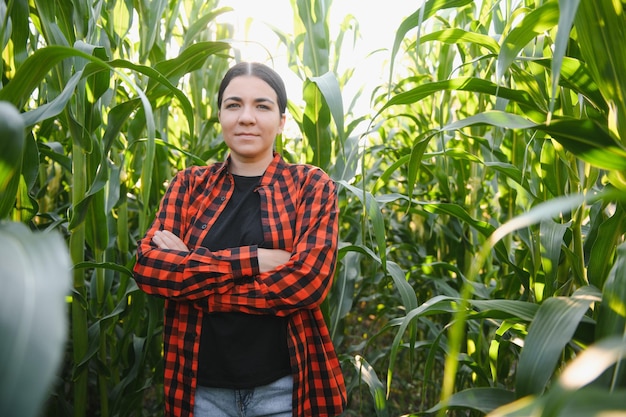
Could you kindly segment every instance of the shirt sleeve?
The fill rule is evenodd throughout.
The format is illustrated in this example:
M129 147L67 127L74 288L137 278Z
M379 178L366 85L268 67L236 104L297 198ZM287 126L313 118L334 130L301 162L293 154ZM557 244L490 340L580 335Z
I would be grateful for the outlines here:
M257 246L247 246L217 251L211 251L202 247L193 248L188 252L158 248L151 240L157 230L168 230L175 234L188 244L188 233L195 232L189 229L188 209L190 201L191 175L188 170L180 173L173 179L162 200L155 220L143 238L139 241L134 269L134 278L140 288L146 293L167 298L193 301L206 297L215 292L225 291L240 279L258 274Z
M297 205L296 228L293 248L283 248L292 252L290 260L273 271L257 274L253 278L232 287L227 292L211 294L202 307L210 312L242 312L252 314L269 314L285 316L302 309L311 309L319 306L328 292L336 266L338 235L338 215L336 185L322 170L315 170L312 178L304 188Z

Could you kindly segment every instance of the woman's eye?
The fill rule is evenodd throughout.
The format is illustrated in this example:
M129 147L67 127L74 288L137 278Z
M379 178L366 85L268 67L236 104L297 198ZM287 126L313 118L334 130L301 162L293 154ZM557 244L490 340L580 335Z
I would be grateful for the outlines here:
M237 103L229 103L231 104L227 104L226 108L229 109L235 108L239 107L239 104Z

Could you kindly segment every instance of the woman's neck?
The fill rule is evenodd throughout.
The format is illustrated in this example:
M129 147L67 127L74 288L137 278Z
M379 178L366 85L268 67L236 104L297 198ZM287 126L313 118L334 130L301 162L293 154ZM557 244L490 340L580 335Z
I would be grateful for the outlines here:
M229 164L229 170L231 174L242 176L261 176L266 170L269 165L273 159L273 154L271 158L266 158L256 161L243 161L237 158L231 157Z

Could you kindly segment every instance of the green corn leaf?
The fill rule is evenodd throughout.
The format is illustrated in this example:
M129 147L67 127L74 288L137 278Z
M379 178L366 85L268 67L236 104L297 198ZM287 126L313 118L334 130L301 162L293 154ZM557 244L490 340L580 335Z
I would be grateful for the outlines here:
M25 225L17 223L0 223L0 275L3 281L3 289L0 293L0 353L4 359L0 374L0 415L34 417L41 415L43 405L62 359L67 335L67 307L65 298L69 293L71 283L69 258L66 245L58 233L32 233Z
M344 126L344 113L342 97L339 83L334 73L328 72L319 77L311 77L311 81L316 84L324 99L331 113L336 125L339 143L344 143L346 134Z
M445 404L447 409L451 409L458 408L475 410L486 414L495 409L511 402L516 398L513 392L501 388L481 387L479 388L472 388L461 391L451 396ZM426 413L433 413L439 411L444 404L440 403L439 404L427 410Z
M27 49L29 34L29 5L27 1L14 1L10 13L11 17L12 29L10 36L13 43L13 57L16 68L19 68L27 57L29 53Z
M556 82L563 87L571 89L577 93L582 95L595 107L602 111L608 111L607 104L591 74L586 63L575 58L563 56L560 68L560 76ZM533 63L539 64L545 68L551 68L555 66L552 59L533 59Z
M562 253L561 248L564 243L563 238L570 225L556 222L550 219L540 222L541 260L545 276L545 287L543 296L547 297L553 295L553 292L558 286L556 282L560 258Z
M582 388L592 382L597 378L605 371L626 357L626 348L623 335L605 337L589 347L583 352L578 355L565 369L558 378L558 389L574 390Z
M141 23L140 26L139 37L141 41L139 45L140 61L145 62L148 58L150 53L157 42L162 25L161 24L163 18L164 12L167 8L168 0L140 0L134 3Z
M518 398L531 394L541 394L550 380L555 370L559 358L564 348L571 340L578 325L592 303L600 300L600 293L596 296L588 295L579 295L575 294L570 297L556 297L548 298L540 307L530 327L520 357L516 375L516 394Z
M502 174L507 178L522 186L530 195L534 194L529 182L528 178L524 176L520 168L512 164L503 162L484 162L484 165L489 168Z
M423 35L420 39L420 42L437 41L454 44L466 42L485 48L490 52L494 54L498 53L500 49L500 45L490 36L468 31L458 28L450 28Z
M62 46L52 45L37 50L27 59L22 67L15 74L13 78L0 92L0 100L7 100L20 107L28 99L34 90L44 79L47 73L56 65L65 59L72 58L82 58L90 62L84 69L84 76L92 75L100 71L107 70L115 71L114 67L98 58L84 52L79 49ZM122 72L116 71L117 75L125 81L137 94L141 100L146 116L147 135L150 143L154 137L155 128L151 105L142 90L138 88L132 80ZM39 120L43 114L54 114L65 98L47 108L51 113L36 113L31 116L26 116L31 120ZM129 67L134 68L131 63L122 60L112 61L116 63L122 68ZM144 69L147 73L158 78L161 74L151 69ZM183 98L185 94L180 93L179 98ZM169 84L165 79L163 83ZM185 97L183 103L188 101ZM136 69L141 67L137 65Z
M26 147L25 136L25 125L19 112L12 104L4 101L0 101L0 219L7 218L14 206L19 185L22 166L23 155Z
M225 13L233 11L232 7L225 7L216 9L199 17L193 21L191 25L186 29L184 36L184 46L185 48L195 43L194 42L202 32L207 30L207 28L211 23L215 21L217 17Z
M614 260L616 249L621 237L625 233L626 223L626 213L622 204L618 204L615 213L610 217L599 224L597 234L591 243L591 247L587 269L588 282L598 288L603 288L611 267L613 265L617 266ZM616 262L624 262L618 260Z
M545 190L550 196L555 197L563 194L563 183L567 177L567 173L562 160L554 146L550 141L546 141L541 145L540 157L540 161L542 177L542 183Z
M351 360L361 380L369 387L370 393L373 399L377 417L385 417L388 415L387 410L387 404L384 386L378 377L373 367L362 356L358 355L357 356L351 359Z
M537 124L521 116L496 110L492 110L457 121L443 127L441 131L455 130L474 125L480 125L485 124L510 129L534 129L546 132L572 153L581 159L600 168L615 170L626 170L626 149L613 139L611 135L599 124L589 119L560 119L554 120L549 124Z
M532 40L541 34L557 25L559 17L559 11L557 2L548 2L527 14L519 25L509 32L503 40L498 58L496 69L496 74L497 80L501 80L505 73L516 58L521 50Z
M355 300L355 286L361 270L360 266L361 258L358 252L347 250L340 248L339 253L340 266L334 278L332 290L329 292L328 299L331 312L329 326L331 338L337 344L337 338L339 334L341 321L351 310Z
M389 362L387 374L387 396L390 393L397 357L406 331L409 326L414 325L417 319L427 314L435 314L444 312L448 313L452 311L451 304L459 299L438 295L425 302L409 311L405 316L400 319L400 325L394 337L389 355Z
M593 388L584 388L580 390L561 392L557 395L550 394L540 397L526 397L503 406L489 413L486 417L524 417L531 416L554 417L589 417L622 416L626 410L623 399L626 394L622 389L610 392Z
M412 196L414 189L418 176L424 154L428 148L432 134L424 139L416 141L416 142L411 151L410 156L408 163L407 193L407 195Z
M112 36L113 39L122 39L126 38L133 24L133 16L131 4L127 1L116 1L114 2L107 2L107 4L110 8L108 12L109 16L107 21L109 29L111 32L115 33L116 37Z
M193 110L190 102L187 96L182 91L177 88L162 74L158 71L150 67L141 65L137 65L125 60L114 60L108 64L113 68L127 68L146 75L150 77L152 83L152 88L149 87L146 92L147 98L154 104L162 96L162 92L154 87L158 85L172 93L179 101L189 127L189 132L194 132L194 125ZM91 66L85 70L98 71L98 68Z
M622 341L626 340L626 244L622 243L617 249L617 256L615 261L603 288L603 299L600 305L597 321L596 334L596 338L600 340L605 338L612 337L622 338ZM626 383L626 367L622 361L620 368L615 368L611 374L606 377L610 382L607 386L624 386Z
M475 316L482 317L505 319L520 320L526 322L531 322L534 318L540 305L532 303L518 300L510 300L492 299L490 300L470 300L469 302L481 312Z
M485 221L473 219L470 215L463 207L457 204L447 203L424 203L424 209L430 212L440 214L447 214L455 217L470 225L482 234L482 235L487 236L491 235L495 229L492 225Z
M106 200L105 190L103 188L91 194L92 197L86 213L86 221L87 225L86 230L86 239L91 248L95 250L104 251L108 247L109 241L109 225L107 221Z
M178 56L169 60L158 62L154 69L164 76L171 84L175 86L183 76L191 72L201 69L205 64L207 59L212 56L225 53L230 49L230 45L225 42L199 42L193 44L182 50ZM150 94L158 98L172 88L163 82L159 77L152 74L148 74L152 77L148 86L148 92L155 88L155 92Z
M502 406L491 413L486 417L516 417L531 416L580 417L622 416L626 411L626 404L623 399L626 393L623 389L616 389L611 391L597 388L593 383L603 372L626 357L626 350L623 339L619 337L610 337L599 341L578 354L574 360L567 365L560 375L558 380L545 395L537 397L529 396Z
M394 70L394 62L397 54L403 41L406 37L408 32L413 29L421 26L423 22L427 20L441 10L456 8L460 8L473 2L473 0L429 0L424 3L422 7L402 21L400 26L396 32L394 42L391 53L390 76L390 81Z
M572 392L568 392L566 396L558 399L562 401L552 401L552 398L548 398L547 404L564 404L558 415L560 417L591 417L614 416L621 416L626 414L626 403L623 401L626 396L626 390L616 390L612 392L590 388L587 388Z
M401 167L410 161L411 155L404 155L397 160L380 175L374 187L373 188L372 193L375 194L378 189L386 184L396 171ZM421 160L417 163L421 164Z
M472 227L485 237L492 236L496 229L486 221L473 219L470 214L464 208L457 204L447 203L417 203L423 206L426 211L436 214L441 214L450 215L471 226ZM499 259L509 264L519 272L523 272L509 259L508 253L504 244L500 242L496 242L494 247Z
M537 129L541 130L547 133L560 143L569 151L581 159L593 165L604 169L621 171L626 170L626 148L620 143L615 141L606 129L602 126L590 119L559 119L553 121L549 124L538 125Z
M303 36L304 40L303 45L303 61L306 68L310 70L312 76L320 76L326 73L330 70L329 62L330 50L330 44L329 29L327 24L328 16L328 7L331 1L315 0L292 0L292 4L297 4L297 12L304 27Z
M380 208L377 203L375 198L368 191L360 189L344 181L339 181L337 182L352 192L361 202L365 208L368 217L373 227L375 240L383 270L387 271L386 250L386 235L384 221Z
M76 39L76 34L73 25L73 6L72 2L62 2L42 0L34 0L34 4L41 27L41 31L44 33L46 40L49 44L63 45L68 46L74 43Z
M22 107L34 90L41 82L49 71L57 64L65 59L78 56L90 59L89 55L72 48L61 46L49 46L37 50L31 55L27 59L14 76L0 91L0 100L9 101L18 107Z
M487 80L476 78L457 78L449 80L428 83L394 96L378 111L377 116L384 110L392 106L401 105L413 104L439 91L451 91L455 90L472 92L485 94L509 100L516 102L533 113L544 114L546 109L541 108L528 92L522 90L518 90L501 87Z
M613 135L621 140L622 145L626 147L626 81L623 76L626 72L626 50L620 40L626 39L626 11L623 1L609 0L581 0L575 20L575 25L582 55L587 63L590 72L609 106L608 125Z
M556 100L556 94L564 59L569 41L569 36L580 0L559 0L559 15L558 28L553 52L552 75L552 88L549 109L552 114Z
M67 105L70 99L74 96L76 88L83 77L83 71L81 70L74 74L67 82L62 92L50 102L39 106L33 110L23 113L22 117L26 126L33 126L43 121L57 116L63 112Z
M413 288L407 280L405 273L396 262L387 261L387 270L400 294L403 305L407 311L417 308L418 302Z
M330 109L317 85L313 81L306 80L304 88L305 109L302 122L303 130L313 153L313 164L325 170L329 166L332 154L332 139L330 133L330 120L331 116Z

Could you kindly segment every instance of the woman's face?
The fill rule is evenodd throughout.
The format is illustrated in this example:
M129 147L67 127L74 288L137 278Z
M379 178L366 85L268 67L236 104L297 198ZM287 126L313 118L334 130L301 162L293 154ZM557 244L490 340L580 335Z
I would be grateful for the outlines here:
M232 158L234 163L259 163L265 161L269 164L273 157L273 146L275 137L282 132L285 122L285 115L280 113L278 105L276 92L263 80L254 76L239 76L232 79L224 91L221 107L218 114L225 142L230 149Z

